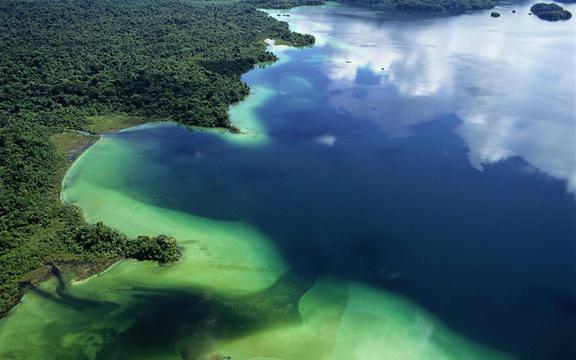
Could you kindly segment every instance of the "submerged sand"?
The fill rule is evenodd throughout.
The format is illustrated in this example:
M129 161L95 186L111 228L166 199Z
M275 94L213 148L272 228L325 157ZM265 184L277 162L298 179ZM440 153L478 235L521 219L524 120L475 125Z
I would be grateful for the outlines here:
M87 222L101 221L132 237L142 234L166 234L176 237L183 250L183 260L165 267L151 262L122 261L100 275L78 282L71 281L64 292L58 291L56 279L43 284L40 289L25 296L22 302L0 325L0 357L6 359L76 359L80 358L165 359L197 358L208 359L210 355L230 356L234 359L292 359L296 360L339 359L497 359L501 355L473 343L453 332L418 306L401 297L357 283L326 279L308 281L290 280L289 267L282 259L272 240L248 223L212 220L155 205L154 198L136 197L129 191L132 174L129 163L139 162L139 171L160 176L164 173L157 163L147 160L143 154L154 149L155 143L129 145L118 137L106 136L81 156L71 168L63 182L62 200L82 207ZM161 336L168 328L175 333L164 340ZM152 342L141 333L152 333ZM130 131L146 131L149 125Z

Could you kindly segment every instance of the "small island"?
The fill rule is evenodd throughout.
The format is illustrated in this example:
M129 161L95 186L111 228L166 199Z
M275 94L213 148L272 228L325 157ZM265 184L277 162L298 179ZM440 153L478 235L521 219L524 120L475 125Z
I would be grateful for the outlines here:
M496 12L491 12L490 16L496 18L500 17L501 15L500 13Z
M531 12L539 18L543 20L550 21L569 20L572 16L571 12L556 4L552 3L537 3L530 8Z

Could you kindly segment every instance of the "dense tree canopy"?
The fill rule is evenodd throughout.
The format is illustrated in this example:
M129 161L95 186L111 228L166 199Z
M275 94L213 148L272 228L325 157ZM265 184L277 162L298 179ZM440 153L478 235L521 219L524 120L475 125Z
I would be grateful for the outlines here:
M572 17L571 13L560 6L556 4L552 3L538 3L533 5L530 9L532 13L533 13L541 19L548 21L568 20Z
M249 88L240 81L240 75L258 62L273 60L275 55L265 50L264 38L275 38L300 46L313 43L314 37L290 32L286 23L277 21L256 10L254 5L234 1L146 0L4 0L0 5L0 174L0 315L17 302L23 288L42 280L52 266L88 264L93 272L122 256L165 262L175 260L178 256L175 240L167 237L129 239L102 224L86 225L79 210L59 202L59 181L69 163L50 141L51 136L69 129L90 130L90 117L119 113L148 120L171 119L187 124L228 127L227 107L248 94Z
M0 92L4 101L0 102L0 111L10 114L25 111L44 111L65 108L80 108L98 111L120 110L148 117L170 118L189 123L210 126L228 126L227 105L243 98L249 91L246 85L239 81L239 76L257 62L270 60L275 57L264 49L263 38L276 37L301 45L313 42L310 37L291 33L286 23L275 21L246 4L157 0L36 0L32 1L8 0L0 3L0 24L4 30L0 35Z
M145 236L140 236L136 239L125 243L124 249L126 256L140 260L154 260L163 263L169 263L178 260L180 256L177 246L176 240L174 238L164 235L160 235L155 237Z
M355 6L362 6L379 9L425 12L456 14L473 10L480 10L493 8L498 0L335 0L342 3ZM326 2L323 0L242 0L263 8L288 8L305 5L320 5ZM566 1L576 1L576 0L563 0Z
M244 2L255 5L257 7L265 8L270 9L285 9L292 8L297 6L312 5L322 5L327 2L324 0L241 0Z
M494 7L496 3L496 0L339 0L343 3L381 8L395 9L407 11L429 12L458 14L466 11L477 10L490 9Z

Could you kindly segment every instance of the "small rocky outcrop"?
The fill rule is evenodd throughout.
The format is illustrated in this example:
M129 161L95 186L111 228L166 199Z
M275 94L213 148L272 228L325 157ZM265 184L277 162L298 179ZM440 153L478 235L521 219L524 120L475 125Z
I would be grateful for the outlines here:
M552 3L538 3L533 5L530 9L531 12L539 18L543 20L550 21L569 20L572 16L571 12L556 4Z

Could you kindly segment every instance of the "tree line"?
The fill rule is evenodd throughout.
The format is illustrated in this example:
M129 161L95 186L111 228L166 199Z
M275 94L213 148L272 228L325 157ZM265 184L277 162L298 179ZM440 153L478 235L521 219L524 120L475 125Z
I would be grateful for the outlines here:
M412 12L423 12L436 13L457 14L462 13L467 11L489 9L493 8L496 4L497 0L335 0L341 3L350 5L367 7L375 9L398 10ZM309 5L320 5L326 2L323 0L242 0L262 8L291 8L296 6Z
M234 1L150 0L5 0L0 3L0 168L0 314L5 313L18 301L23 289L43 279L48 264L107 264L122 257L169 262L178 258L177 242L165 236L129 239L102 224L86 225L79 209L59 202L60 181L68 165L64 155L58 152L49 137L68 129L88 130L88 117L119 112L149 120L173 120L185 124L215 127L231 127L226 111L229 105L240 100L250 92L239 76L258 62L274 60L275 56L266 50L264 38L276 38L299 47L314 43L313 36L290 32L286 23L277 21L258 11L254 5Z

